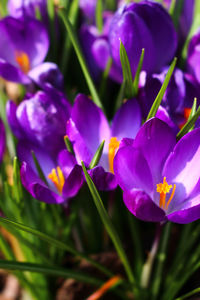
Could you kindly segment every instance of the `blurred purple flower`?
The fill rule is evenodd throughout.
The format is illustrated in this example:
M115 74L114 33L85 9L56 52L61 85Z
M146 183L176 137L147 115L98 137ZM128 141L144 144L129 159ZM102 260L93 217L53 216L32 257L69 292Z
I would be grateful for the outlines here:
M200 83L200 29L192 38L188 46L188 54L187 61L188 69L195 77L198 83Z
M38 10L41 15L44 22L47 23L48 16L47 11L47 4L46 0L8 0L8 9L9 15L16 18L27 17L36 18L37 10Z
M0 21L0 37L1 35L0 44L0 75L7 80L21 83L26 84L30 83L30 78L28 77L30 70L31 70L43 62L46 56L49 46L49 41L48 34L43 24L35 19L29 18L24 18L16 19L12 17L6 17Z
M8 101L7 106L7 116L9 124L13 132L19 140L18 147L18 154L21 161L30 156L30 151L34 145L34 147L44 149L52 158L56 158L59 151L65 148L63 139L65 134L66 123L70 116L71 107L69 103L63 95L59 93L49 93L40 91L21 102L18 107L13 101Z
M105 143L103 153L98 165L89 171L90 174L95 183L100 190L108 190L116 188L116 182L113 173L113 160L122 138L134 138L141 125L141 115L139 105L135 99L130 100L123 104L114 117L114 118L110 127L109 124L104 114L86 95L79 94L76 99L72 111L71 118L67 124L67 134L73 146L77 162L80 166L82 159L87 167L88 167L97 149L102 141L105 140Z
M143 69L150 73L160 71L162 67L166 66L174 56L177 46L177 38L174 26L170 17L166 10L162 6L157 3L149 1L143 1L139 3L131 3L120 7L113 17L110 27L109 36L109 47L112 59L119 69L121 69L120 56L120 40L121 40L127 52L131 66L132 72L134 76L140 57L142 48L145 48L145 53L143 65Z
M200 153L200 129L196 129L188 133L176 144L176 136L169 126L157 118L153 118L144 124L139 131L132 145L121 147L116 154L114 161L114 167L115 175L119 185L124 190L123 197L125 204L131 213L132 213L138 218L145 221L159 222L168 220L178 223L188 223L196 220L200 218L200 169L199 165Z
M186 120L186 110L191 108L194 100L194 96L198 98L200 94L195 79L190 75L184 72L179 69L175 69L163 98L161 105L165 108L170 117L175 124L180 127ZM145 119L161 87L168 69L159 74L148 75L144 72L141 73L140 80L139 99Z

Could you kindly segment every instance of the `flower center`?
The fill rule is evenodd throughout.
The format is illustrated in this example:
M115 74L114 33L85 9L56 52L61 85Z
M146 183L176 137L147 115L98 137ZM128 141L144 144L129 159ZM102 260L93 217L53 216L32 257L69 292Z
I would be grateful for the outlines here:
M109 145L108 155L109 165L109 172L114 173L113 166L114 157L117 149L119 148L120 142L121 141L118 141L116 137L111 137Z
M16 61L23 73L27 74L30 70L30 63L28 55L25 52L21 51L16 51L15 53L15 57Z
M48 176L48 178L52 181L59 192L61 195L62 191L65 181L63 173L60 167L58 165L57 168L52 169L51 173Z
M163 183L161 183L157 184L157 192L160 193L160 199L159 204L160 208L167 209L168 209L168 207L174 195L176 187L176 185L174 184L172 192L166 204L166 194L169 193L172 187L172 185L168 185L167 180L166 182L166 177L163 178Z

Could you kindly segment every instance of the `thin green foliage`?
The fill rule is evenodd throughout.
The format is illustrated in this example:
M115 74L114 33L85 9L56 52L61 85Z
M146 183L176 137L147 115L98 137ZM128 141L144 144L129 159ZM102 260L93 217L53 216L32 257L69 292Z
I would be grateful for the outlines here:
M112 240L118 254L123 264L130 282L134 285L135 281L134 276L128 261L126 254L124 250L120 239L108 215L106 211L100 196L91 178L87 172L87 171L83 162L82 161L82 166L88 186L92 195L95 204L100 216L103 223L111 239Z
M146 119L146 121L155 116L159 107L161 103L165 92L169 83L171 77L173 73L175 66L176 66L177 58L175 57L171 65L170 66L163 83L157 96L152 106Z
M99 162L101 158L103 152L105 141L104 139L102 142L103 143L101 143L93 157L89 166L89 169L91 169L98 165Z
M91 93L94 103L98 106L103 110L103 108L99 97L97 91L90 74L83 55L82 51L80 46L75 32L73 27L67 17L66 12L65 10L60 10L59 13L64 23L66 29L70 38L75 51L80 64L86 81L88 85L88 87Z

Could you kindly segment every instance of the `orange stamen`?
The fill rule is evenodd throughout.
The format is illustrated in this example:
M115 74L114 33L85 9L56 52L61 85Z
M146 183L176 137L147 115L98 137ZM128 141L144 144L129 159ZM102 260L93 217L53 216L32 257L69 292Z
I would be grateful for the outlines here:
M52 169L52 171L48 176L49 179L53 182L60 194L62 193L62 191L65 181L63 173L60 167L58 165L57 168Z
M87 298L87 300L97 300L101 298L99 297L102 297L106 292L120 281L121 281L121 277L116 275L117 276L115 276L110 279L97 290L97 291Z
M114 157L116 153L116 151L119 147L120 143L117 139L116 137L111 137L109 145L108 155L109 165L109 171L112 173L114 173L113 165Z
M168 207L173 197L175 192L176 187L175 183L171 194L171 195L166 205L166 194L169 193L172 187L172 185L168 185L167 180L166 182L166 177L163 178L163 183L161 183L157 184L157 192L160 193L160 199L159 204L160 208L168 209Z
M188 120L189 117L191 113L191 108L184 108L184 115L185 121L179 125L180 130L184 125L185 125Z
M28 55L25 52L21 51L16 51L15 56L16 61L23 73L27 74L30 70L30 63Z

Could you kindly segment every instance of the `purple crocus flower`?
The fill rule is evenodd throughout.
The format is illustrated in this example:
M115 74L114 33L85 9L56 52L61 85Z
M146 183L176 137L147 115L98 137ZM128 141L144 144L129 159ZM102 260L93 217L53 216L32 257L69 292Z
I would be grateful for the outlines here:
M109 27L114 13L107 11L103 15L103 23L104 23L103 27L102 32L99 32L97 27L95 25L91 25L83 24L80 29L80 33L79 34L82 47L89 67L92 75L97 81L101 72L101 70L105 69L109 60L111 58L108 39ZM121 69L117 67L113 61L112 65L109 71L109 77L118 82L122 82L123 76L122 78L122 73Z
M200 153L200 129L196 129L183 136L180 141L176 143L176 136L173 130L165 123L157 118L153 118L144 124L139 131L132 145L121 147L116 154L114 161L114 171L118 183L123 190L123 199L128 209L132 213L138 218L145 221L159 222L168 220L178 223L188 223L197 220L200 216L200 191L199 187L200 177L200 169L199 165Z
M21 161L27 161L30 155L30 151L33 146L43 149L53 158L56 158L60 150L65 149L63 138L65 134L65 129L66 123L70 116L70 112L71 108L69 103L63 95L54 91L50 93L40 91L21 102L18 107L13 101L8 101L7 106L7 116L9 124L13 132L19 140L18 147L18 154Z
M8 0L8 11L10 16L17 18L25 17L30 17L35 18L37 13L37 9L39 11L42 17L45 22L47 21L47 5L46 0Z
M198 83L200 83L200 29L192 38L188 46L188 54L187 61L188 69L195 77Z
M2 121L0 119L0 162L2 161L5 150L6 142L6 138L4 125Z
M179 16L178 17L177 20L174 20L177 30L179 45L180 50L182 46L183 46L188 35L193 21L194 10L195 2L194 0L177 0L175 4L174 10L174 14ZM172 1L170 0L164 0L163 3L164 1L163 5L168 9L170 8Z
M165 93L161 104L166 110L172 120L176 125L180 127L187 121L188 113L191 109L195 97L198 98L199 94L198 86L194 78L189 74L184 72L177 68L176 68L170 80L169 84ZM144 116L145 119L161 87L163 83L167 70L166 68L162 73L158 74L153 74L149 75L144 72L141 73L140 80L139 98Z
M151 1L143 1L139 3L131 3L120 7L113 17L110 27L109 36L109 46L112 58L115 64L121 69L120 56L120 40L121 40L127 52L129 59L133 75L134 75L140 58L142 48L145 48L145 55L143 65L143 69L150 73L160 71L162 67L166 66L174 56L177 46L177 38L174 26L170 17L166 10L159 4Z
M16 19L12 17L6 17L0 21L0 37L1 35L0 44L0 75L7 80L21 83L26 84L30 83L30 78L28 77L30 70L42 63L47 53L49 46L49 40L47 32L43 24L35 19L29 18L24 18Z
M22 183L29 193L35 198L40 201L50 204L59 204L63 203L67 204L68 199L75 196L78 192L83 183L83 179L82 168L77 165L71 164L71 161L75 160L71 153L66 150L68 154L70 161L63 161L67 166L62 164L61 158L58 162L52 162L52 159L44 152L40 151L40 154L37 150L39 160L43 159L43 163L45 163L48 168L43 168L46 182L41 179L35 169L31 168L30 164L23 162L21 168L20 172Z
M79 5L82 11L87 18L91 20L94 20L95 14L95 12L97 0L80 0L79 3Z
M97 149L102 141L105 140L105 144L102 156L99 163L95 168L90 170L89 172L98 188L101 190L108 190L116 188L116 182L113 173L113 160L122 138L134 138L141 124L141 115L139 105L135 99L130 100L123 104L114 117L111 126L109 124L104 114L89 98L82 94L79 94L76 98L72 111L71 117L67 124L67 135L72 143L75 154L76 160L79 165L83 159L86 166L88 167Z

